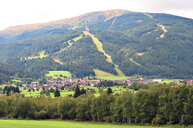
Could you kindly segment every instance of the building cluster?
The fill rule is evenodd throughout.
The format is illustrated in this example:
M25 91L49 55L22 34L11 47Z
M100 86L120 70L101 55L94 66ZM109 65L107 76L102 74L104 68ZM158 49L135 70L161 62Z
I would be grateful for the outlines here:
M85 80L78 78L75 79L71 78L64 78L64 79L57 80L59 79L49 80L48 79L47 84L40 84L40 82L36 81L30 83L32 84L25 86L27 87L19 87L20 91L24 90L35 89L52 89L50 88L54 89L58 88L60 90L67 90L71 89L76 86L79 85L79 87L84 87L88 86L92 87L97 84L104 80ZM126 80L114 80L113 83L117 83L119 85L125 84L129 86L130 85L135 82L138 82L142 84L157 83L158 83L165 80L166 79L159 79L161 78L155 79L146 79L142 77L137 77L139 78L129 78ZM193 79L188 79L184 81L184 82L188 84L193 84ZM182 81L175 80L171 83L179 84L183 82Z
M137 77L139 78L128 78L127 81L128 85L130 85L134 82L138 82L142 84L156 83L158 83L164 80L162 79L146 79L142 77Z
M179 80L175 80L171 81L170 79L163 79L159 78L153 79L146 79L142 77L137 77L139 78L128 78L127 80L127 84L130 85L134 82L138 82L142 84L157 83L163 82L163 84L165 80L166 82L168 80L172 82L170 83L178 84L185 83L189 84L193 84L193 79L189 79L181 81Z
M58 88L60 90L68 90L72 88L77 86L78 85L80 87L84 87L89 86L93 87L96 83L97 84L101 82L101 80L86 80L80 79L67 78L63 79L59 79L61 80L56 79L52 80L48 80L46 84L40 84L40 82L36 81L30 83L32 84L30 84L25 87L21 87L19 88L21 92L23 90L36 89L34 90L41 89L52 89L50 88L54 89Z

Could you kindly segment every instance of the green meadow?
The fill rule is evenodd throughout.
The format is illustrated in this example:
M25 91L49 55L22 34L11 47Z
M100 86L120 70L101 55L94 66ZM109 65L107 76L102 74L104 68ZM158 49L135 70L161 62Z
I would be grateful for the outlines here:
M24 90L20 93L23 94L27 97L32 96L40 96L40 92L43 90L33 90L35 91L31 90L29 93L28 90ZM124 91L134 91L134 90L126 88L125 88L122 86L115 86L110 88L114 91L114 94L123 92ZM73 96L74 92L73 90L68 90L70 91L66 90L62 90L60 91L61 97L65 97L71 95ZM97 87L93 87L87 86L83 88L87 90L89 88L95 90L95 91L94 95L96 96L100 96L99 89ZM53 99L54 97L54 93L50 93L50 95ZM107 88L103 88L102 87L103 91L107 91Z
M59 77L60 75L68 77L71 77L71 73L68 71L49 71L48 75L47 73L46 76L51 77Z
M20 93L23 94L27 97L32 96L40 96L40 92L42 91L38 90L40 91L35 90L34 93L32 89L29 93L28 90L24 90Z
M181 81L183 79L167 79L169 80L164 80L158 83L164 83L168 84L173 82L174 81Z
M24 90L20 93L23 94L27 97L32 96L40 96L40 92L43 90L36 91L38 90L35 90L34 93L32 89L29 93L28 90ZM73 95L74 93L74 91L71 91L64 90L60 91L60 93L61 97L65 97L69 95ZM50 95L53 99L54 96L54 93L50 93Z
M120 125L114 124L96 123L81 122L65 121L60 121L48 120L44 121L24 120L0 120L0 128L180 128L180 126L147 126L128 125Z

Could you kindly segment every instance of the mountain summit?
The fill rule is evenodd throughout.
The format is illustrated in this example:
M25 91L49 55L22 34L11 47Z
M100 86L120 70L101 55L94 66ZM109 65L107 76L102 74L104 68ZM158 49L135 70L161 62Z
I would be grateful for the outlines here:
M0 60L4 61L10 64L34 73L38 77L51 70L63 70L71 72L73 76L80 77L84 77L89 76L101 78L102 75L110 75L116 77L117 79L121 78L125 79L127 76L136 75L143 75L149 77L185 78L192 78L193 72L193 63L192 59L193 55L193 20L177 16L166 14L146 13L132 12L116 9L118 10L112 10L88 13L77 17L56 21L45 23L27 25L12 27L6 29L0 32Z
M31 24L17 26L13 26L1 31L0 32L2 34L14 34L18 33L20 34L25 31L30 31L39 29L47 27L57 28L61 28L65 26L66 26L73 29L73 28L77 26L81 26L87 24L89 22L91 22L101 20L108 20L114 17L123 15L124 14L129 12L129 11L117 9L113 10L111 10L95 12L87 13L80 16L75 17L67 19L59 20L45 23Z

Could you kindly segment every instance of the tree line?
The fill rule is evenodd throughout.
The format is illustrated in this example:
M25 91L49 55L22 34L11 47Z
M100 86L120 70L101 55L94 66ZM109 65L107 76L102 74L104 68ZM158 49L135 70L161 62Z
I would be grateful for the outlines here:
M92 94L87 93L81 95L76 98L70 97L64 97L52 98L43 96L35 97L25 97L20 94L9 96L0 96L0 117L2 118L29 119L56 119L71 120L86 121L109 122L127 123L142 124L154 124L158 125L169 124L181 124L186 125L193 124L193 87L189 85L171 86L153 86L148 89L144 90L140 90L136 93L130 91L126 91L118 95L114 95L110 93L103 92L100 96L96 97Z

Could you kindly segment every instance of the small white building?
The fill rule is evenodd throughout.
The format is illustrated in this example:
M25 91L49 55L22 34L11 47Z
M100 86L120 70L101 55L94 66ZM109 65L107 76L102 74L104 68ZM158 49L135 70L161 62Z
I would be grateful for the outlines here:
M162 79L152 79L152 83L153 82L157 83L162 81Z

